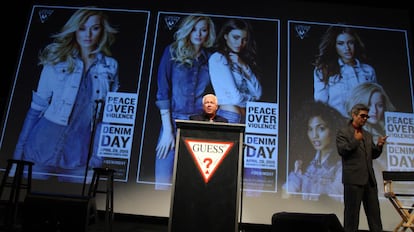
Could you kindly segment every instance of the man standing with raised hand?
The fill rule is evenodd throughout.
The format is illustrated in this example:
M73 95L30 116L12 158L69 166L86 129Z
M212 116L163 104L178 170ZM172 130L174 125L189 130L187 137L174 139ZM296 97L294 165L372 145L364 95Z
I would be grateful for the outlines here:
M372 135L367 131L362 128L369 117L368 114L369 108L362 104L355 104L351 110L351 119L346 127L339 130L336 137L336 142L339 155L342 157L342 180L344 187L344 228L345 232L358 232L360 208L362 202L367 219L370 232L382 232L383 230L381 218L377 184L373 168L373 159L377 158L381 155L383 146L385 144L387 136L379 136L377 144L374 143Z

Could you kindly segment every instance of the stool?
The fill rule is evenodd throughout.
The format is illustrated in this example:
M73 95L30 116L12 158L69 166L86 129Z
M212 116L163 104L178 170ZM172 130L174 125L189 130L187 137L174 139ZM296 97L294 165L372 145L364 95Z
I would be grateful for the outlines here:
M7 227L9 226L14 227L16 224L18 212L18 207L20 200L20 192L26 189L26 194L31 193L32 170L33 162L23 160L7 159L7 165L0 187L0 199L2 199L5 188L9 188L9 196L7 201L6 201L4 218L5 226ZM13 176L12 168L16 165ZM25 173L26 171L26 181L24 181Z
M389 200L401 218L400 223L395 227L394 231L405 231L409 229L414 232L414 204L412 200L414 196L414 192L412 187L408 189L403 189L398 187L398 185L394 186L393 183L398 182L404 182L409 183L414 181L414 171L383 171L384 192L384 196Z
M114 215L113 208L113 197L114 175L115 171L114 169L106 168L94 168L93 176L89 187L88 196L91 197L95 197L97 193L101 193L106 194L105 220L105 231L112 231L112 224ZM99 187L99 182L102 178L106 178L106 186L105 188Z

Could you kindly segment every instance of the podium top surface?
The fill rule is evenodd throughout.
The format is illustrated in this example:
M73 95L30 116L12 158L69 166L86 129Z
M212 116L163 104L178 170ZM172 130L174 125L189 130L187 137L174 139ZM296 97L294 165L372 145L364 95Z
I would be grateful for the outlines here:
M192 128L196 127L203 128L209 128L226 129L244 131L245 129L245 124L232 123L216 122L201 121L191 120L177 120L179 119L175 120L178 129L179 128Z

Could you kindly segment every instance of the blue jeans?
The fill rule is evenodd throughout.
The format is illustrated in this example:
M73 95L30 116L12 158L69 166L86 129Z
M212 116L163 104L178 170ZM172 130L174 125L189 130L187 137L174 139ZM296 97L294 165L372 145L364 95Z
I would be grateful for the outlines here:
M229 111L218 109L217 114L227 119L229 123L240 123L244 122L244 119L241 119L241 115L237 113Z
M173 173L175 150L173 149L168 152L168 156L164 159L160 159L156 158L155 167L155 183L156 181L155 189L162 190L167 190L171 186Z

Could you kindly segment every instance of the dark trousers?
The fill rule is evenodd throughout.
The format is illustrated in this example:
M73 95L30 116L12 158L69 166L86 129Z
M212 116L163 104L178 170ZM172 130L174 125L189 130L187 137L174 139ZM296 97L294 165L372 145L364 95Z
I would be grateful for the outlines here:
M362 202L366 216L370 232L382 232L382 224L380 212L380 208L378 196L378 190L376 186L371 184L361 185L344 184L344 228L345 232L357 232L359 225L360 207Z

